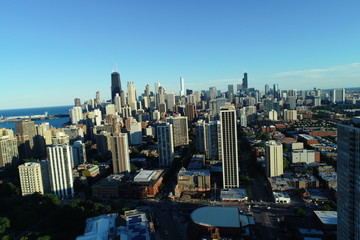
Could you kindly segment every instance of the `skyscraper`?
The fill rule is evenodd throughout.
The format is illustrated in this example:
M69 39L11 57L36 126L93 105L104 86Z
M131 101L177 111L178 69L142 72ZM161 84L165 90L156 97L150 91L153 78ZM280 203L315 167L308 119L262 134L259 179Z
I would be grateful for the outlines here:
M74 124L78 124L80 120L83 120L83 117L82 108L79 106L75 107L73 107L73 108L69 110L69 114L71 119L71 123Z
M157 132L158 146L159 162L159 166L170 166L172 163L174 159L174 148L173 133L173 129L172 124L168 123L161 123L156 126Z
M17 162L19 156L18 152L17 139L14 135L12 131L13 130L4 129L0 129L0 168L11 165Z
M345 102L345 89L333 89L332 92L332 102L338 104L344 104Z
M279 176L283 174L283 148L282 144L273 140L266 142L265 152L266 170L266 176L269 177Z
M21 139L25 140L19 142L20 147L19 148L19 153L21 158L29 158L34 157L36 152L35 147L35 139L36 133L35 124L33 121L29 120L23 120L15 123L16 133L22 136L22 138Z
M352 119L351 124L338 124L338 136L337 177L337 215L337 240L355 240L360 239L360 195L359 191L360 187L360 140L360 118L358 117Z
M125 172L129 172L131 171L130 166L130 160L128 142L128 135L125 133L114 133L112 137L111 138L111 150L112 154L113 172L116 173Z
M273 94L275 99L279 100L279 93L278 84L273 84Z
M234 94L234 85L232 84L230 85L228 85L228 94Z
M111 95L112 103L115 103L115 98L116 94L119 94L119 97L122 91L121 85L120 74L117 72L112 72L111 77Z
M74 104L77 108L77 106L81 106L81 102L80 98L75 98L74 100Z
M121 109L122 105L121 102L121 98L117 92L114 99L114 101L115 109L118 114L121 114Z
M221 149L222 151L221 144L221 125L220 121L210 121L209 123L205 123L205 130L206 138L205 153L207 158L210 159L214 158L215 159L222 160L222 154Z
M237 135L236 116L236 112L234 106L228 106L230 107L225 107L220 110L220 127L221 149L222 158L223 178L223 188L239 188L239 173L238 152Z
M66 144L62 144L60 145L55 145L47 147L47 158L49 162L49 171L50 175L51 191L56 195L60 197L74 197L74 191L72 167L72 156L70 146Z
M167 122L168 122L172 124L174 141L174 147L187 145L189 144L188 127L188 118L185 116L179 116L177 117L170 117L166 118Z
M217 95L217 91L215 86L213 87L209 87L209 100L213 100L216 99Z
M180 77L180 96L184 96L185 94L184 79L183 77Z
M133 110L137 110L137 102L136 97L135 86L134 82L129 82L127 83L128 91L128 104L131 108Z
M265 95L268 95L270 91L269 85L267 84L265 84Z
M95 105L97 106L101 105L101 102L100 91L98 91L96 92Z
M43 194L50 192L50 187L48 167L48 161L42 161L40 162L29 162L19 166L18 168L21 187L22 196L30 195L36 192Z
M244 72L244 76L242 80L242 88L246 93L248 89L248 76L246 72Z

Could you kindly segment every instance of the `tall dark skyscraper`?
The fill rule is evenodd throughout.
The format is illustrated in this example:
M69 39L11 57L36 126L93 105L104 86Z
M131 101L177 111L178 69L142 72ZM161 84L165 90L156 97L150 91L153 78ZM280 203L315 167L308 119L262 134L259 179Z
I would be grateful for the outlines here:
M354 117L349 124L338 124L337 133L338 131L338 145L337 168L337 217L337 239L342 240L351 240L360 239L360 196L359 192L360 186L360 181L359 177L360 169L360 117Z
M117 92L118 93L120 97L122 91L120 78L120 74L117 72L112 72L111 77L111 95L112 103L116 102L114 100Z
M244 76L242 80L243 81L242 84L242 88L246 93L248 89L248 77L246 72L244 72Z

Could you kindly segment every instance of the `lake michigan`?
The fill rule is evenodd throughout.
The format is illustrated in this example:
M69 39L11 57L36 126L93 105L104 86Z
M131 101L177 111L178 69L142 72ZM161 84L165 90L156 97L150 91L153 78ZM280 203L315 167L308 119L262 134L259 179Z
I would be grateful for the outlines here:
M49 116L67 114L69 114L69 109L70 109L74 106L57 106L53 107L46 107L34 108L14 109L0 110L0 117L4 117L25 116L40 115L44 115L46 111L47 112ZM62 118L34 120L35 124L39 124L45 122L49 122L50 126L52 126L58 128L64 127L64 123L65 124L70 121L70 117L62 117ZM15 122L0 122L0 128L4 128L13 129L15 132Z

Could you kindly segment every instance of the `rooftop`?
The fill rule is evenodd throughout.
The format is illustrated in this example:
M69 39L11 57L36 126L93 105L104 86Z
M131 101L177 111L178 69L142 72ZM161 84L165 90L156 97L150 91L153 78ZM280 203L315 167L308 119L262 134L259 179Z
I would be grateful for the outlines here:
M337 211L314 211L314 213L319 219L323 224L328 225L337 225Z
M238 208L234 207L203 207L197 209L192 212L191 217L194 222L200 225L207 226L227 227L240 228L241 226L245 226L250 224L254 224L253 216L240 215Z
M291 197L287 194L289 193L283 192L273 192L274 197L277 198L289 198Z
M248 198L248 196L246 190L247 189L238 188L236 189L222 189L220 194L220 198L223 200L244 200Z
M297 135L307 140L318 140L316 138L307 134L299 134Z
M146 217L145 213L133 213L135 214L126 215L127 226L128 240L150 240L150 238L148 226L148 221Z
M161 177L164 170L140 170L134 178L133 182L135 183L146 184L153 184Z
M107 240L109 236L111 233L111 229L115 229L115 219L117 218L118 214L109 214L107 215L103 215L96 217L87 219L86 222L86 226L84 234L85 235L79 236L75 239L77 240Z
M134 182L147 182L151 180L152 178L156 173L156 171L152 170L141 170L134 178Z
M178 176L210 176L210 171L206 169L198 169L196 170L180 170L178 174Z

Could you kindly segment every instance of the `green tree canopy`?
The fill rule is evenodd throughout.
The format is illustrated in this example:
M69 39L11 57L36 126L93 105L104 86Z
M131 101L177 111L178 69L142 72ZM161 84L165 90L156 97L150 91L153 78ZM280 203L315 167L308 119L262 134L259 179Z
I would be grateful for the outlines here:
M0 220L0 234L5 232L6 230L6 229L10 228L10 221L9 219L5 217L1 217Z

